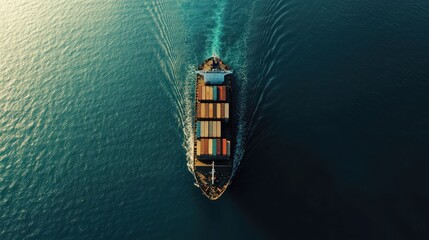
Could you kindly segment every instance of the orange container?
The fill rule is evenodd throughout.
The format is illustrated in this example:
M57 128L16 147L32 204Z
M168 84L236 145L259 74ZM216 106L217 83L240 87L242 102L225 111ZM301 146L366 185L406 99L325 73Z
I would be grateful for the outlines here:
M222 139L222 155L226 155L227 151L227 147L226 146L227 142L226 139Z
M226 94L226 88L224 85L222 90L223 92L223 99L225 102L227 97Z
M209 116L207 117L212 118L213 118L213 105L211 102L209 105Z
M197 156L201 155L201 145L199 140L197 140L197 153L196 154Z
M201 118L205 118L206 113L205 108L205 103L201 103L200 106L200 116Z

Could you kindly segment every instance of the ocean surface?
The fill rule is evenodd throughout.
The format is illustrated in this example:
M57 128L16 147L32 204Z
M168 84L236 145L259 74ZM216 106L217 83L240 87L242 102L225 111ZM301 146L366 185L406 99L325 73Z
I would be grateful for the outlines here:
M0 0L0 240L44 239L396 239L429 239L429 1L363 0L242 0L196 1L192 0L64 1ZM219 201L210 201L201 194L190 171L195 67L214 52L235 70L240 99L235 115L239 129L233 183Z

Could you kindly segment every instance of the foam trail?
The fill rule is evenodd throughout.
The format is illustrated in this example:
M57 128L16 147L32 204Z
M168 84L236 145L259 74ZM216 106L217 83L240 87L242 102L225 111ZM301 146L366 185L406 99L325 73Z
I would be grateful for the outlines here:
M194 71L195 71L194 65L190 64L186 68L186 72L184 88L184 96L187 96L183 99L184 103L184 108L183 117L180 123L181 123L184 135L184 139L183 146L186 152L187 160L187 165L188 169L191 173L195 172L193 171L194 149L193 150L194 142L193 118L194 114L194 91L195 75Z
M235 71L238 88L238 100L236 113L237 123L236 150L234 154L233 169L233 175L235 175L243 157L245 150L245 145L247 137L251 134L251 130L246 119L248 103L248 94L247 90L248 80L248 56L247 58L248 50L248 37L250 33L252 19L253 19L256 1L255 0L245 12L241 7L241 11L248 16L247 19L250 19L245 24L241 37L238 42L227 51L225 57L231 61L231 65L239 67Z
M193 41L191 28L183 27L184 20L178 15L165 14L169 9L169 5L165 4L163 0L155 0L146 3L147 9L156 27L153 34L162 50L155 52L164 79L161 83L171 102L175 105L176 111L175 117L180 128L183 132L184 140L182 144L186 154L187 166L190 172L193 173L194 119L194 112L195 64L201 59L196 59L196 47ZM240 10L240 14L245 14L249 20L241 28L242 32L239 40L230 45L224 50L222 50L222 38L224 34L224 28L225 14L228 0L218 3L213 16L214 26L207 39L207 47L206 58L215 53L222 56L235 70L236 79L238 83L238 97L237 110L234 116L237 118L238 128L236 150L233 157L234 161L234 165L233 174L235 174L244 154L246 139L249 133L248 125L246 121L247 95L248 69L247 55L248 51L247 44L250 27L250 21L253 17L253 13L255 6L255 0L252 4L248 4L244 7L236 6Z
M215 22L215 26L211 32L211 35L208 39L208 52L206 52L206 57L210 56L214 53L221 56L224 60L229 62L229 65L234 68L238 87L238 100L236 113L237 123L236 150L233 157L233 176L236 173L245 152L245 145L246 139L249 134L248 124L246 120L247 98L248 64L247 58L248 50L247 44L252 20L253 19L256 0L245 7L236 6L242 14L248 15L247 19L249 19L244 25L244 29L240 28L242 32L241 38L234 45L230 46L224 52L222 49L222 38L224 30L225 13L227 6L227 1L223 1L217 4L214 17Z
M152 0L145 3L147 13L151 18L155 27L152 31L152 35L160 46L160 50L154 50L154 54L158 63L163 81L160 82L161 86L176 109L175 113L175 117L179 126L183 130L184 140L182 145L185 150L187 164L189 171L193 172L192 166L193 158L193 143L194 139L193 132L193 128L194 94L194 65L191 60L191 54L195 51L188 51L192 48L185 43L186 36L189 36L189 32L183 26L183 19L180 18L181 14L172 14L172 8L178 10L177 6L171 6L167 4L162 0Z
M218 55L222 54L221 53L221 37L223 36L224 22L224 17L226 6L226 2L228 1L220 1L222 2L218 3L217 7L215 10L214 21L215 19L215 26L212 31L212 36L208 40L211 46L209 52L206 53L206 56L210 56L214 53Z

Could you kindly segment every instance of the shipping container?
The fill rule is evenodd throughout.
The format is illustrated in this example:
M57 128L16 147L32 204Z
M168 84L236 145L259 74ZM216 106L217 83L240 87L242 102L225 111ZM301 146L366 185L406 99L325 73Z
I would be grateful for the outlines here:
M221 141L222 140L218 139L216 141L217 148L217 152L216 150L217 155L221 155Z
M201 103L200 106L200 112L201 112L200 116L201 118L205 118L205 103Z
M217 91L217 95L218 99L216 100L220 101L222 97L221 95L220 86L218 86L216 87Z
M201 148L200 150L201 145L199 140L197 140L197 155L198 157L201 153Z
M197 127L196 132L197 138L200 138L201 137L201 133L200 135L201 131L201 127L200 126L201 122L199 120L197 123Z
M213 118L216 118L216 104L214 103L212 103L213 107Z
M227 141L227 156L231 156L230 155L231 146L230 141Z
M209 144L208 145L208 154L211 155L212 155L213 148L212 145L212 139L208 139Z
M209 105L209 118L213 118L213 105L211 102Z
M211 137L216 137L217 130L217 126L216 122L212 122L213 126L213 133Z
M207 154L205 149L206 139L201 139L201 155L206 155Z
M217 124L218 125L217 128L217 137L221 137L221 129L222 129L221 125L221 121L218 121Z
M222 139L222 155L226 155L227 151L226 143L226 139Z
M210 87L212 88L212 100L216 100L216 97L215 86Z
M213 121L212 123L213 127L212 137L215 137L216 135L216 129L217 125L216 127L216 122Z
M203 95L203 100L207 100L208 95L207 94L207 86L203 85L202 89Z
M212 139L213 148L212 152L215 157L216 155L217 150L216 147L216 139Z
M216 132L217 137L221 137L221 121L217 121L217 134Z
M216 130L217 132L216 127L217 127L216 122L213 121L212 123L213 127L212 137L216 137L216 132L217 134Z

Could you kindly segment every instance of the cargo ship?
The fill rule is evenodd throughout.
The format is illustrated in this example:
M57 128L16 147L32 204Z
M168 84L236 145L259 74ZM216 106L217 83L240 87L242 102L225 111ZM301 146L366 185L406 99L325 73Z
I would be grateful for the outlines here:
M193 167L196 184L205 196L212 200L218 199L225 191L231 181L233 166L234 129L231 117L232 103L232 95L233 71L218 56L214 55L210 58L205 60L198 68L196 72L195 118L194 129L194 154Z

